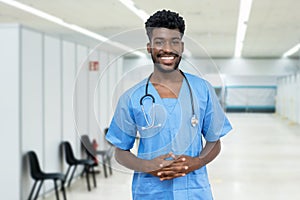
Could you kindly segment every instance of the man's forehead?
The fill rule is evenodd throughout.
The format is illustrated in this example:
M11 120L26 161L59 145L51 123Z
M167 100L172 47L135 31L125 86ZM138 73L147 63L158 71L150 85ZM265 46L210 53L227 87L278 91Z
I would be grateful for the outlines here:
M160 28L154 28L152 31L152 35L154 38L157 37L172 38L177 37L181 38L181 34L179 30L177 29Z

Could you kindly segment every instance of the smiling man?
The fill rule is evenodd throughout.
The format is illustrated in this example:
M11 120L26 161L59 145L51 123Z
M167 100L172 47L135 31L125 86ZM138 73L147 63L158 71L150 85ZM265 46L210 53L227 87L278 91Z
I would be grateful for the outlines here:
M184 19L176 13L171 11L162 10L157 12L150 17L145 24L149 42L146 47L153 61L153 73L146 79L142 81L124 93L120 98L107 134L106 139L116 147L115 157L118 162L128 168L134 170L132 189L132 195L133 199L151 200L155 199L166 200L208 200L213 199L206 169L206 165L214 159L219 154L221 147L220 138L225 135L231 130L231 126L220 105L212 87L208 82L194 75L182 72L179 67L184 47L182 39L185 29ZM138 132L140 140L137 156L131 153ZM203 137L206 145L203 145Z

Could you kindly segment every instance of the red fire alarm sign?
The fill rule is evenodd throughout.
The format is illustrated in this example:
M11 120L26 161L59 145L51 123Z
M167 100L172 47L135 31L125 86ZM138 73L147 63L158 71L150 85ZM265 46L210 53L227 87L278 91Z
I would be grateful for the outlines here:
M99 62L97 61L90 61L89 64L89 70L92 71L98 71L99 69Z

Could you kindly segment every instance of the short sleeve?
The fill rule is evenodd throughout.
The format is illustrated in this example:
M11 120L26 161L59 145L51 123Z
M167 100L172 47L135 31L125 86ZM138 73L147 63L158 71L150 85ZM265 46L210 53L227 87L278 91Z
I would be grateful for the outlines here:
M128 150L132 148L134 144L137 130L136 127L133 116L132 107L131 102L129 96L123 95L120 98L117 106L112 120L107 133L106 136L106 140L111 143L115 146L119 148L124 150Z
M212 142L216 141L227 134L232 128L232 127L221 106L213 88L207 81L206 84L208 89L207 94L207 103L203 124L202 132L204 136L204 137L207 141Z

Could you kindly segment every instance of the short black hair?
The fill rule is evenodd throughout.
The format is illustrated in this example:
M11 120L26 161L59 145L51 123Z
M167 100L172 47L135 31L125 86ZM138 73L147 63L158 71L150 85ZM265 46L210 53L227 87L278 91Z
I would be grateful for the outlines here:
M146 30L149 40L151 40L152 34L152 30L155 28L159 28L178 29L183 37L185 29L185 24L184 20L178 13L168 10L160 10L162 11L158 11L151 16L149 18L145 23L145 26Z

